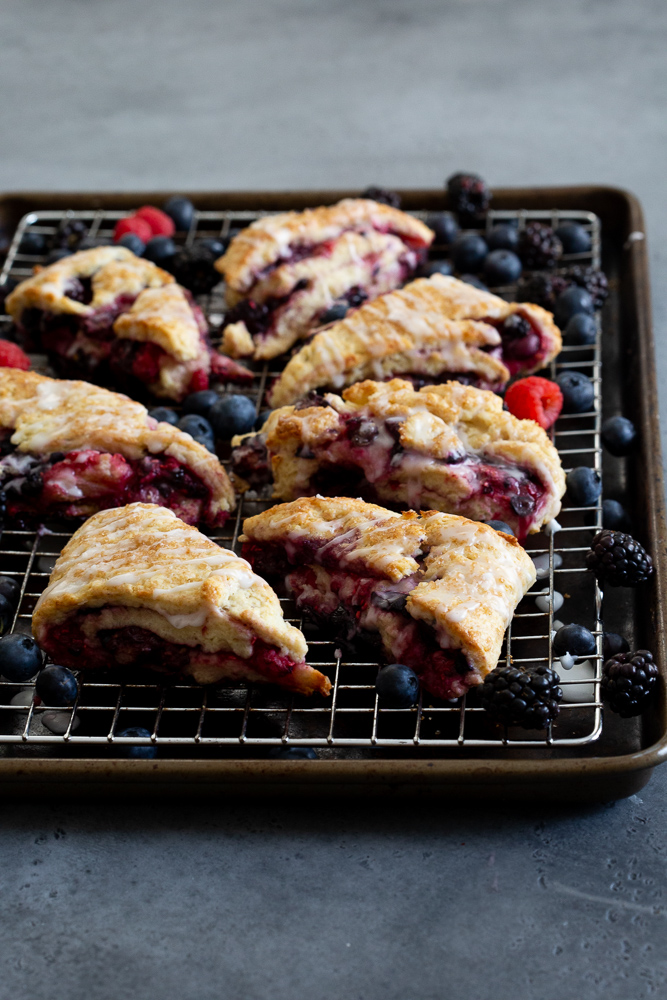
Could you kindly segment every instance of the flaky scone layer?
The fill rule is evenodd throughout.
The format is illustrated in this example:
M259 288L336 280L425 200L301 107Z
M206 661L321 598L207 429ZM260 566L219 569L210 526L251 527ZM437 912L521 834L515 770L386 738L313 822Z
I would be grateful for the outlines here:
M36 308L53 313L66 313L84 317L93 314L96 309L111 303L120 295L137 296L144 288L158 288L175 282L173 276L146 259L137 257L127 248L118 245L98 247L78 252L45 267L35 268L35 274L18 285L6 299L6 310L17 323L26 309ZM92 300L88 305L67 296L68 285L76 278L92 278Z
M235 505L234 491L225 471L215 456L186 433L171 425L150 418L145 407L123 395L80 381L58 380L11 368L0 368L0 427L13 429L11 443L20 451L38 454L73 451L86 448L120 454L129 459L137 459L145 455L167 454L191 469L211 490L211 514L232 510Z
M383 481L381 477L374 483L383 501L407 504L414 487L413 479L418 473L422 489L422 505L452 510L465 499L465 482L461 479L459 462L466 457L517 467L536 476L546 490L546 502L531 530L535 531L558 515L565 488L565 477L557 451L545 432L535 421L518 419L503 409L502 400L494 393L452 382L415 391L410 383L396 379L387 382L364 381L349 387L340 396L330 393L324 396L325 405L298 408L287 406L273 411L262 430L270 456L274 482L274 497L289 501L308 492L310 480L320 465L313 451L325 452L331 441L340 431L340 415L383 421L394 418L398 421L398 441L405 451L430 459L416 470L414 463L395 464L383 494ZM373 441L361 453L373 466ZM453 465L444 460L455 458Z
M57 560L48 585L33 612L33 632L38 642L46 640L49 629L79 612L102 608L127 609L124 615L115 614L107 628L137 626L148 629L169 642L200 647L205 653L231 652L242 658L250 657L255 636L299 662L304 660L308 647L301 632L284 621L280 602L270 586L253 572L248 563L177 518L173 511L151 504L138 503L100 512L89 519L72 537Z
M475 671L482 677L496 666L505 631L517 605L536 578L534 563L514 537L496 531L487 525L450 514L434 512L398 514L355 499L314 497L283 504L244 521L242 541L262 545L272 545L284 550L288 561L330 566L337 559L340 570L367 576L382 577L395 582L419 572L418 582L408 593L406 608L408 615L433 627L442 648L461 649ZM307 541L309 555L299 559L298 550ZM290 560L291 546L298 553Z
M154 343L179 361L190 361L209 354L202 343L200 328L184 290L176 284L170 284L163 287L146 289L140 293L129 310L118 317L114 324L114 331L119 338Z
M281 259L288 259L292 250L305 246L321 244L338 237L345 231L367 225L377 230L396 234L409 244L421 247L429 246L434 235L422 222L395 208L367 199L346 199L334 205L267 216L254 222L235 237L224 255L214 265L224 275L228 288L243 295L248 291L261 273Z

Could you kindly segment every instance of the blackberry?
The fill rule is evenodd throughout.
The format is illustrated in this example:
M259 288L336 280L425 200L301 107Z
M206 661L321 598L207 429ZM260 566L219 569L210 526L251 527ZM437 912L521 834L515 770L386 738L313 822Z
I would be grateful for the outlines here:
M233 323L244 321L250 335L262 334L267 330L270 323L269 310L265 305L257 304L251 299L247 299L240 302L226 312L223 323L223 328Z
M559 683L559 678L555 671L545 666L539 666L531 670L524 670L506 666L496 668L489 673L480 689L481 702L484 709L493 717L506 725L519 725L526 729L541 729L550 724L559 714L559 704L563 696Z
M621 652L611 657L604 664L601 684L602 696L612 710L624 718L640 715L657 690L659 676L657 667L650 652L645 650L638 650L634 652Z
M170 270L178 283L188 289L194 295L204 295L210 293L215 286L221 281L221 276L213 266L216 256L208 247L196 244L191 247L184 247L175 254L170 264Z
M523 264L530 269L553 268L558 260L562 255L563 249L562 244L549 225L539 222L529 222L519 235L518 252Z
M401 206L401 196L396 192L376 186L371 185L362 192L361 197L367 199L399 209Z
M367 300L368 296L366 292L358 286L355 286L347 292L345 297L350 308L359 308Z
M460 172L451 176L447 181L447 188L452 210L457 214L459 223L471 226L483 220L484 214L489 206L492 196L484 180L477 174Z
M64 248L73 251L78 250L85 237L87 230L85 223L81 220L68 220L60 223L56 232L49 240L49 249L52 250Z
M556 299L571 283L561 275L555 274L548 274L534 273L523 276L519 281L517 288L517 301L530 302L541 306L553 312Z
M636 586L649 578L653 571L652 559L640 543L629 535L619 531L604 529L596 534L586 558L587 568L593 572L598 580L613 586Z
M609 290L607 276L601 271L593 268L576 265L566 270L563 277L571 284L573 283L583 288L591 295L595 309L600 310L608 297Z

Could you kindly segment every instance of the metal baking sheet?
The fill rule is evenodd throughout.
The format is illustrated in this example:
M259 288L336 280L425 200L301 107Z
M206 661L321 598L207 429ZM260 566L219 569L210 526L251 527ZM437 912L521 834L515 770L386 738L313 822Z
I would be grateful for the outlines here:
M545 559L545 574L521 603L507 637L504 656L514 662L550 662L553 618L585 622L596 634L595 679L578 703L566 702L558 719L546 733L505 730L490 724L473 695L452 705L427 696L412 710L382 710L374 693L375 662L345 658L329 637L305 628L311 663L330 675L334 686L331 699L306 699L259 687L207 691L190 684L164 685L142 678L135 683L83 674L78 704L60 717L61 732L55 734L41 722L45 709L33 702L31 689L0 681L0 779L16 790L41 780L45 769L73 791L82 783L130 790L149 772L148 788L165 790L179 783L176 773L190 775L190 789L230 783L237 790L277 790L286 779L292 791L345 790L458 791L496 793L539 785L542 794L579 795L588 784L595 796L611 781L612 794L628 794L651 774L645 757L662 753L651 737L664 735L664 702L658 712L663 722L619 720L602 710L599 694L603 621L653 649L663 670L662 652L641 628L645 608L633 607L634 593L603 594L583 566L583 557L601 515L599 508L563 508L558 534L532 536L526 548ZM554 436L565 468L586 463L604 472L605 496L618 496L625 486L629 462L602 458L599 435L601 417L621 406L628 347L623 316L633 308L638 319L633 365L652 355L640 206L629 195L600 189L563 189L553 192L497 192L487 225L513 217L521 227L531 217L557 224L563 218L580 220L592 234L592 253L565 258L562 265L603 263L613 288L594 348L566 347L551 368L551 377L567 367L586 372L595 380L595 406L590 414L561 417ZM66 215L83 219L96 243L110 240L114 221L139 203L162 201L165 195L111 196L53 196L41 194L9 197L0 202L0 219L15 232L2 276L25 277L38 260L20 255L20 239L26 228L49 234ZM52 524L45 532L7 531L0 545L3 572L12 572L22 585L22 600L14 628L29 632L31 610L70 531ZM263 212L333 200L343 193L327 193L293 196L245 195L192 196L200 209L186 241L237 230ZM130 724L147 727L160 756L154 761L118 760L118 733ZM247 497L215 541L235 549L243 517L266 508L267 502ZM314 746L319 761L266 761L267 748L282 745ZM447 205L440 192L404 192L404 206L418 214ZM642 421L644 449L650 434L654 462L660 458L655 406L652 413L629 414ZM258 366L253 386L248 391L260 411L264 390L280 366ZM223 313L222 288L200 300L215 332ZM555 589L569 595L561 612L539 611L534 597L549 597ZM662 491L644 496L645 508L662 524ZM285 600L285 615L294 625L304 627L292 603ZM654 592L662 586L662 568L657 558ZM643 541L658 555L649 524ZM585 684L565 679L566 695ZM632 501L642 525L641 497ZM590 783L590 767L594 763L598 781ZM565 768L565 781L557 775L556 762ZM407 785L401 775L408 766L411 776ZM513 288L496 290L511 299ZM437 246L431 256L445 256Z

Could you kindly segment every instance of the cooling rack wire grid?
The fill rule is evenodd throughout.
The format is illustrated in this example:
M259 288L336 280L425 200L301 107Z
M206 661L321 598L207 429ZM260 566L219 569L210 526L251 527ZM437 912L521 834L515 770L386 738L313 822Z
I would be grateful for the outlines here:
M321 756L359 756L359 749L403 748L403 754L452 748L579 746L598 740L602 730L600 683L602 663L602 592L583 564L593 528L601 527L601 499L594 508L564 507L558 519L560 531L531 536L526 545L532 557L542 556L543 574L520 604L507 633L503 655L508 664L552 664L553 622L561 617L588 625L596 638L596 655L587 657L596 671L593 680L571 680L563 673L564 700L559 717L547 731L505 730L489 722L474 693L450 704L423 693L417 706L410 709L381 709L374 689L378 663L344 658L334 642L302 621L291 599L282 599L286 620L303 630L309 646L308 662L332 678L331 696L308 698L261 686L208 690L188 683L162 684L153 679L127 683L100 675L81 673L78 699L71 709L54 711L34 703L34 684L16 685L0 678L0 744L16 754L22 744L31 753L104 755L120 744L156 744L163 755L212 755L289 745L314 747ZM589 413L561 416L551 432L565 469L588 464L601 474L601 335L599 318L595 345L565 347L547 373L550 378L569 368L589 374L594 384L594 409ZM32 610L71 530L6 530L0 542L0 570L21 583L21 598L12 629L29 634ZM0 279L25 279L43 259L19 253L21 241L27 231L51 236L63 220L80 219L88 226L87 244L111 243L114 223L128 212L94 210L86 211L41 211L25 215L16 231ZM563 257L562 267L578 263L600 267L600 223L595 214L578 211L493 211L488 212L487 230L500 221L516 220L520 228L533 218L558 226L564 219L580 222L591 234L591 252ZM265 213L250 211L198 211L184 242L232 234ZM240 499L237 511L222 531L212 536L216 542L237 552L243 519L272 505L251 495ZM221 390L249 394L260 412L265 390L280 368L273 362L257 366L252 387ZM214 340L225 313L223 285L198 300L208 317ZM142 726L152 734L148 740L117 736L128 726ZM567 595L561 612L553 612L553 591ZM45 357L33 356L35 369L49 375ZM8 333L10 318L0 315L0 337ZM492 290L512 300L513 286ZM445 248L434 246L431 258L445 257Z

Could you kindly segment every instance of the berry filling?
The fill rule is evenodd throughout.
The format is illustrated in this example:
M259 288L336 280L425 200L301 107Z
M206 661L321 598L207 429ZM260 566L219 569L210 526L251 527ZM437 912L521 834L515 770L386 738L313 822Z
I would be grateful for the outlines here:
M315 465L305 464L298 482L299 495L360 496L365 500L400 509L440 509L444 504L437 485L442 482L448 512L481 520L502 520L511 526L518 539L522 541L539 518L547 498L545 487L534 474L520 467L488 460L453 446L449 454L437 458L401 443L402 417L390 417L384 420L358 412L354 414L339 413L338 434L332 429L325 443L300 446L293 457ZM271 465L264 435L260 434L248 439L232 453L231 462L234 473L255 488L271 482ZM316 401L308 400L303 407L317 405Z
M112 669L120 666L151 670L173 675L192 674L204 678L203 683L216 683L222 680L258 681L278 684L287 689L311 693L313 686L308 676L312 670L252 635L247 636L252 644L251 654L246 660L229 651L205 652L201 647L171 642L147 628L132 625L114 628L99 627L129 609L105 606L99 609L83 611L50 628L43 644L52 658L60 663L85 664L85 668Z
M53 452L47 458L11 451L0 460L0 488L5 492L8 517L20 523L29 524L47 515L69 518L86 518L100 510L136 502L152 503L171 508L187 524L210 523L210 489L189 469L169 455L147 456L133 460L119 455L87 449L66 453ZM215 525L223 523L226 515L221 513L215 517Z
M243 553L255 570L265 576L284 579L287 589L294 597L298 608L305 616L327 631L333 630L337 641L351 645L358 654L361 646L370 658L380 657L410 666L420 677L422 686L433 695L444 699L461 697L471 686L481 683L482 677L471 667L461 649L454 647L449 635L411 617L406 609L407 596L420 581L421 571L396 583L367 576L368 568L359 563L356 574L353 567L344 572L340 570L341 548L337 545L310 542L306 545L298 538L286 540L284 547L245 544ZM300 565L292 569L288 564L316 558L319 565ZM325 569L320 563L329 563L330 569Z
M499 331L502 342L502 348L501 359L512 375L534 368L547 356L548 350L538 329L527 315L517 311L502 321L485 317L480 321L492 325Z

